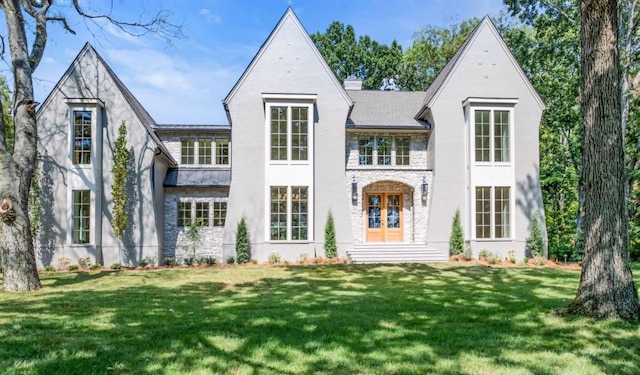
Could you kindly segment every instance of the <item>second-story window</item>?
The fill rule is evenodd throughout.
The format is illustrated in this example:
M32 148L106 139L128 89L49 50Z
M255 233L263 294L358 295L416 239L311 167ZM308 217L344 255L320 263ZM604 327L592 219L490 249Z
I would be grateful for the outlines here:
M215 140L216 154L215 164L220 165L229 165L229 138L219 138Z
M309 161L310 125L310 106L297 106L275 105L270 107L269 113L270 117L269 124L270 160L275 161Z
M92 132L92 111L73 111L73 119L74 123L73 134L73 164L91 164Z
M410 136L361 136L358 139L359 165L410 165L409 153L410 147Z
M212 164L212 143L211 139L205 138L198 138L198 164L205 165Z
M195 164L195 139L191 138L186 138L181 140L181 164Z

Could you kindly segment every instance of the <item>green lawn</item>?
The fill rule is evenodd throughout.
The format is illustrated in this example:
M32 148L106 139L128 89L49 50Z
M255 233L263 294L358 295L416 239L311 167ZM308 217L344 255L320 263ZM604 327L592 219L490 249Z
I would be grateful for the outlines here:
M144 271L114 271L42 274L43 290L29 294L0 293L0 374L219 374L426 374L640 374L640 325L616 321L569 320L549 316L550 311L568 304L576 290L580 272L560 269L495 268L454 264L281 266L222 267ZM640 267L634 266L637 284L640 280Z

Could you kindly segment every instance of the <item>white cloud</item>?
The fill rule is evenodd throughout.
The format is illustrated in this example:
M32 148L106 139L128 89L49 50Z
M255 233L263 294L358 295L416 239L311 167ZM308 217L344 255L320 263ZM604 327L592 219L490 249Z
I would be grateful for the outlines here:
M217 15L212 13L209 9L204 9L204 8L199 10L198 14L202 15L207 21L211 22L220 23L221 21L221 17Z

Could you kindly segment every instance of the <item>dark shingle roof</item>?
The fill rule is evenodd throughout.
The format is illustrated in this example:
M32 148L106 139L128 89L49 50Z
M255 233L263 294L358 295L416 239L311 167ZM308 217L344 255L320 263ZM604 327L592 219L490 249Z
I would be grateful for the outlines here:
M231 127L228 125L199 124L198 124L156 124L152 127L157 131L230 131Z
M401 129L429 129L429 124L424 121L416 120L414 117L416 113L421 107L425 95L424 91L405 92L401 91L367 91L351 90L347 92L354 102L354 106L347 121L347 128L378 128Z
M174 168L168 170L164 182L164 187L229 187L231 182L231 173L230 169L210 168Z

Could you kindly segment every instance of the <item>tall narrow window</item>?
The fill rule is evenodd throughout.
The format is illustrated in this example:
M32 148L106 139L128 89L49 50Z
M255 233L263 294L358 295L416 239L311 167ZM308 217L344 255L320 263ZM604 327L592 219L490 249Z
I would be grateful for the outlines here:
M212 164L212 140L207 138L198 138L198 164L204 165L208 165Z
M219 138L215 140L216 154L216 158L215 163L218 165L229 165L229 139L225 138Z
M224 226L226 221L227 203L228 202L213 202L213 208L214 226Z
M73 111L74 126L73 137L73 164L90 164L91 162L92 128L92 115L91 111Z
M397 165L409 165L410 137L395 137L396 164Z
M476 198L475 196L476 210L476 238L491 238L491 187L476 187L475 190Z
M510 238L510 187L495 187L495 238Z
M181 139L181 164L195 164L195 141L193 138Z
M72 192L73 206L73 215L72 219L73 223L72 232L72 243L77 244L86 244L90 242L90 190L75 190Z
M292 154L292 160L308 160L308 107L292 107L292 128L291 132Z
M209 202L195 202L195 218L197 222L200 226L208 227L210 224L209 214L210 206Z
M287 240L287 186L276 186L270 188L270 240Z
M191 223L191 202L186 202L182 201L178 203L178 208L177 227L188 227Z
M374 137L360 137L358 141L359 143L359 165L373 165Z
M509 111L495 111L494 114L494 162L510 162L510 152L509 145L510 147L509 126Z
M287 160L287 107L271 107L271 160Z
M292 240L308 240L308 223L307 219L308 213L308 187L299 187L293 186L291 189L291 201L292 207L291 211L292 231Z
M490 111L486 110L475 110L475 162L490 162Z
M377 149L377 165L391 165L391 137L377 137L376 147Z

